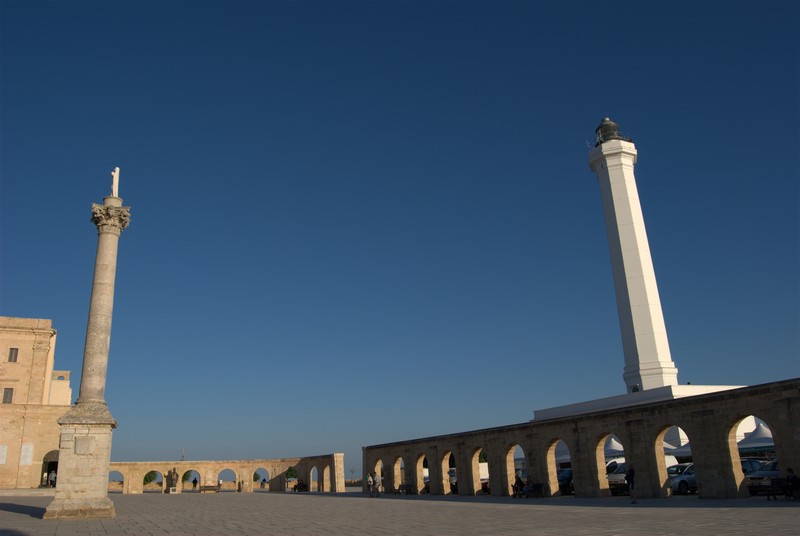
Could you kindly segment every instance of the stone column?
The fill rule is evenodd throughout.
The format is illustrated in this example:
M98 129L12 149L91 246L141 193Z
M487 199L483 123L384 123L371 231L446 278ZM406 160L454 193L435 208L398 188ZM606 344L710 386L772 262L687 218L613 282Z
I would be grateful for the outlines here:
M86 336L79 398L76 404L58 421L61 426L58 475L55 499L47 506L44 519L81 518L114 518L115 512L114 505L108 497L108 484L112 431L117 426L106 404L104 397L110 340L118 244L119 236L130 222L130 207L122 207L122 199L113 195L104 198L104 205L93 204L91 220L98 228L98 243Z

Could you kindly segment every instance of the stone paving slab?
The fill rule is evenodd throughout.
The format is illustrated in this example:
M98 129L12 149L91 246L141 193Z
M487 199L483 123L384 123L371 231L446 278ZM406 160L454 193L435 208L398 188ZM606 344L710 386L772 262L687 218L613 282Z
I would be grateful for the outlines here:
M800 501L767 501L764 497L729 500L701 500L693 496L651 500L643 499L633 506L626 497L579 499L568 497L541 499L519 499L487 497L385 496L373 499L353 492L341 494L293 493L254 493L110 495L115 504L117 515L114 520L43 520L42 516L52 497L39 495L0 496L0 536L151 536L362 535L388 536L393 535L519 535L523 534L595 536L662 535L800 535Z

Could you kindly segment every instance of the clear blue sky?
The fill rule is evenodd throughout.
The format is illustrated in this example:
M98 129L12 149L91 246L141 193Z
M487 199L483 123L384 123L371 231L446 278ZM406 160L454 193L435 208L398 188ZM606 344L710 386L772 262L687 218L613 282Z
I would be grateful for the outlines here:
M51 318L58 331L57 368L72 370L77 397L96 243L89 207L110 193L110 170L121 166L120 192L133 217L120 242L107 400L120 425L114 435L112 460L178 459L233 459L345 452L347 471L361 466L361 446L522 422L535 410L624 393L623 358L599 189L587 162L587 145L602 117L611 116L640 150L636 174L671 345L681 383L749 385L799 376L800 58L796 1L738 2L55 2L1 1L0 315Z

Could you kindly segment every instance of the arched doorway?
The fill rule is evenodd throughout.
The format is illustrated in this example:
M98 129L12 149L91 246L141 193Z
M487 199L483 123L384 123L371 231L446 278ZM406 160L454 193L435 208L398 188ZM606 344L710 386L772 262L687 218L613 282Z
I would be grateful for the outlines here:
M629 463L626 463L624 446L618 436L614 434L607 434L602 437L598 443L595 450L598 470L598 482L602 495L606 489L613 495L620 495L628 493L628 484L625 477Z
M384 465L383 461L379 459L376 463L373 470L374 474L373 476L374 486L374 490L376 494L380 494L381 491L386 491L382 488L385 484L384 480L385 476Z
M309 473L309 481L307 484L307 491L312 492L318 492L319 480L319 469L314 465Z
M424 454L417 457L416 468L416 493L421 494L430 494L429 468L427 458Z
M163 475L157 469L146 472L143 478L143 493L162 493L163 479Z
M42 477L40 487L55 487L57 482L59 451L57 450L51 450L43 457L42 468Z
M458 482L457 469L454 456L451 451L446 451L441 461L441 472L443 495L458 494Z
M502 495L508 495L513 496L515 492L521 494L527 479L527 463L524 450L520 445L514 444L508 448L505 459L505 480L507 484L502 491Z
M185 492L191 491L194 492L199 492L200 488L202 484L201 477L199 472L195 470L187 470L182 474L181 479L182 491Z
M776 457L776 445L770 428L767 422L755 415L750 415L734 423L729 431L728 440L734 481L741 494L757 495L767 493L772 483L772 478L780 477L783 473Z
M231 469L226 468L219 472L217 478L220 492L237 492L237 476L235 472Z
M123 493L124 489L124 476L121 472L117 471L110 471L109 476L108 489L108 493Z
M548 445L545 455L547 471L547 482L551 495L568 495L574 493L574 476L571 462L570 451L565 441L559 438L555 438Z
M657 436L653 447L656 454L663 453L663 464L657 459L658 478L663 495L686 494L697 491L696 469L692 461L691 446L689 437L684 430L676 425L663 429Z
M394 491L404 490L406 482L405 481L405 463L402 457L397 457L393 465L392 470L392 484L394 488Z
M260 467L254 472L253 477L254 485L253 492L269 492L269 487L270 475L266 468Z
M474 495L490 493L490 479L488 462L488 458L484 448L478 448L473 451L471 459L472 487L472 492Z

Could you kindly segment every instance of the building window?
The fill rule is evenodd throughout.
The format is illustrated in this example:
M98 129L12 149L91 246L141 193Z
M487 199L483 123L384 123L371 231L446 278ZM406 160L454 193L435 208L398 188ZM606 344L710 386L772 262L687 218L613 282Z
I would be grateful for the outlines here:
M13 395L13 388L4 388L3 391L3 398L2 403L5 404L10 404L12 403Z
M8 361L9 362L17 362L18 352L18 348L9 348Z

